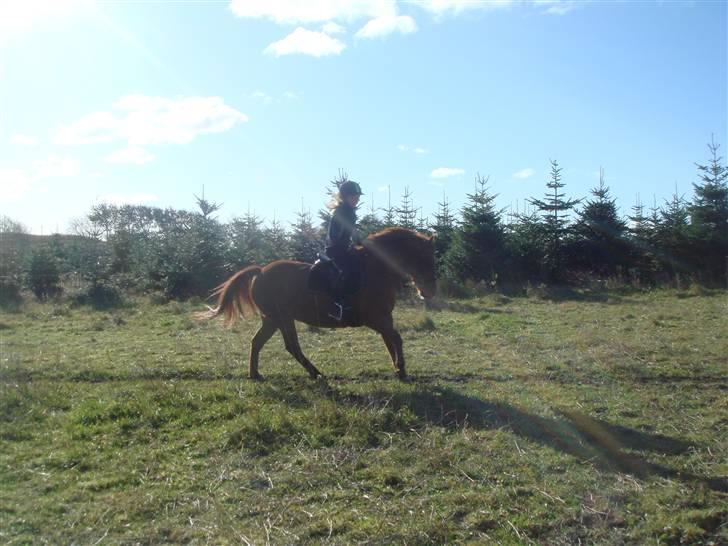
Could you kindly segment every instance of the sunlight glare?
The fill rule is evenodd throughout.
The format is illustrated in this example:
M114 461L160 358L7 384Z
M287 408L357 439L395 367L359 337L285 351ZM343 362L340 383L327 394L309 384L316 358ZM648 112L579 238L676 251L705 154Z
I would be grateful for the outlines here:
M56 24L59 20L75 14L82 8L94 4L93 0L1 0L0 5L0 40L12 35L31 31L40 24L52 21Z

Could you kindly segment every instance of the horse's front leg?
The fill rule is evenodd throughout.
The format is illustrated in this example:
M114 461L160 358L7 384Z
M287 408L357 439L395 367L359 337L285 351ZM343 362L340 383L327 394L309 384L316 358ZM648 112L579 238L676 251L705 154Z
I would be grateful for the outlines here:
M311 378L316 379L324 376L307 358L304 354L300 346L294 320L290 318L281 320L280 327L286 349L304 368L309 374Z
M391 357L395 372L400 380L404 380L407 378L403 348L403 342L400 334L394 327L391 315L368 326L380 334Z

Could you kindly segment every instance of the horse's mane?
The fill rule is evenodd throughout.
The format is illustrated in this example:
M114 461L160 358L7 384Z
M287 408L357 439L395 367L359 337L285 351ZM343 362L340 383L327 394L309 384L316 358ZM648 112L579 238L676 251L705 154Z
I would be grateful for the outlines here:
M397 244L400 243L410 243L415 241L420 242L424 242L430 240L427 236L409 229L398 227L391 227L370 235L369 234L368 239L376 242Z
M401 271L400 258L419 269L422 268L422 264L427 262L427 256L432 254L431 238L412 230L399 227L390 227L376 233L369 235L360 248L364 253L371 253L377 258L383 261L396 270Z

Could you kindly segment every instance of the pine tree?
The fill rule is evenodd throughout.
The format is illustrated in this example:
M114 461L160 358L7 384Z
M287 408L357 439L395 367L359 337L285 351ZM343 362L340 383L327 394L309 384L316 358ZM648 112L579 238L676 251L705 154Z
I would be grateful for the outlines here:
M569 234L568 225L568 213L582 200L578 199L564 199L565 195L561 190L565 185L561 180L561 170L557 161L551 160L551 178L546 185L551 191L545 195L544 200L530 199L529 203L535 206L541 215L541 228L546 246L544 257L544 272L549 281L558 281L563 280L564 276L563 268L566 256L564 248L566 239Z
M683 196L677 194L677 188L671 199L665 202L665 206L659 209L659 220L655 235L655 242L663 268L671 278L679 280L678 276L696 272L689 262L690 252L690 233L688 205Z
M288 235L280 222L274 217L269 227L263 229L264 255L260 263L265 263L280 259L284 259L289 258L290 254Z
M417 226L417 215L418 209L415 208L413 204L412 195L409 190L409 187L405 187L405 191L402 197L400 207L393 210L396 214L396 224L401 227L414 230Z
M228 235L230 242L230 248L228 254L228 261L232 270L237 270L252 264L261 264L267 261L267 251L263 228L264 221L249 209L243 216L234 218L228 226Z
M293 230L289 239L291 254L293 259L307 263L313 263L317 258L320 251L323 247L323 241L321 240L320 231L315 228L313 224L310 212L305 211L302 206L302 210L297 215L296 222L292 224Z
M508 225L506 231L506 242L509 256L512 260L511 269L516 275L520 282L541 280L546 245L544 239L544 232L542 228L542 220L537 211L526 212L525 208L523 213L516 213L515 220Z
M484 178L478 174L475 181L475 193L467 195L467 201L461 212L462 218L461 224L454 234L453 240L445 259L445 267L448 274L462 280L486 281L494 285L497 281L499 274L502 270L504 254L504 228L502 222L502 211L495 208L495 199L498 195L490 195L488 187L488 177Z
M442 273L444 264L444 257L451 244L455 228L455 219L450 211L448 198L443 191L443 200L438 205L438 211L434 216L434 223L430 224L430 228L436 236L435 241L435 252L438 269Z
M691 228L690 233L693 249L692 258L702 278L710 284L728 283L728 167L722 163L722 159L718 154L719 146L712 138L708 146L711 156L707 165L696 164L699 172L699 182L694 184L694 198L688 209L690 217Z
M29 287L38 299L44 300L60 293L61 289L59 284L60 280L60 272L58 262L47 247L45 245L37 248L32 252L27 272L27 282Z
M368 211L357 221L357 232L361 238L365 238L369 235L381 231L385 227L382 221L377 216L374 204L373 193L370 199L370 206Z
M192 224L188 234L192 253L190 257L189 270L191 286L189 288L189 294L202 295L207 294L211 289L222 281L225 275L226 238L223 226L212 215L220 209L223 205L205 199L203 190L203 197L195 196L197 205L201 212L194 215Z
M429 235L430 232L429 227L429 221L428 217L423 216L422 208L420 206L419 213L419 217L417 223L417 231L424 233Z
M385 228L397 226L396 213L396 209L392 206L391 199L391 187L387 185L388 196L388 200L387 207L383 209L384 215L382 223Z
M629 241L631 246L629 260L630 264L634 269L634 273L641 282L653 282L656 265L653 245L654 235L651 219L645 213L645 208L638 193L635 204L632 208L632 215L628 216L631 225L628 227L629 237Z
M635 203L632 207L632 215L628 216L628 220L630 221L629 232L638 240L647 243L650 241L651 232L650 221L649 217L645 213L645 208L638 193Z
M578 219L574 227L574 231L577 238L576 247L578 258L577 265L581 268L603 276L614 276L620 268L627 267L627 248L624 238L626 230L626 223L620 218L615 201L609 194L609 189L604 180L604 171L600 168L599 186L591 189L592 199L587 199L583 209L578 212Z

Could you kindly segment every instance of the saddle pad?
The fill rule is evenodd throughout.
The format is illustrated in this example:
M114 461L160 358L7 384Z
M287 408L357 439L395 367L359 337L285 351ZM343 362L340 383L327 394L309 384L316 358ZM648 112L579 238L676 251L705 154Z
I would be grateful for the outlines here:
M307 285L309 289L317 292L330 293L333 281L337 277L338 273L333 262L317 260L311 267L308 274Z

